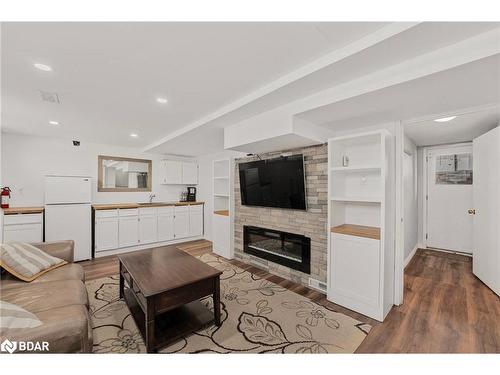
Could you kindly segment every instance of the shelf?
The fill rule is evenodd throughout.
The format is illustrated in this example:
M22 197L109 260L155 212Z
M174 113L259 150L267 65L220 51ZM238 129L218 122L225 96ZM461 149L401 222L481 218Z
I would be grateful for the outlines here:
M229 194L212 194L216 197L225 197L229 198Z
M334 201L347 202L356 202L375 203L381 203L381 198L379 197L343 197L335 196L330 198L330 200Z
M213 212L215 213L213 214L224 216L229 216L229 210L218 210Z
M223 179L227 180L230 178L226 176L214 176L213 179Z
M332 167L330 170L333 172L368 172L373 171L373 172L377 171L381 171L381 169L380 165L362 165L358 166L340 167Z
M365 226L352 224L341 224L343 225L336 226L331 228L331 232L334 233L349 235L359 237L363 237L373 239L380 240L380 227Z

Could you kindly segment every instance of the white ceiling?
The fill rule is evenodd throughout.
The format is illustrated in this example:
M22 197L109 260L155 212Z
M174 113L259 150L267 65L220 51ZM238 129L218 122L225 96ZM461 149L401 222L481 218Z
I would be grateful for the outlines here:
M139 147L152 152L195 156L223 150L223 128L261 113L330 88L344 84L458 43L499 27L499 23L460 22L392 23L331 23L2 23L2 131ZM500 54L421 78L412 80L298 114L301 118L328 128L342 131L357 126L366 126L499 102L500 74ZM60 105L41 101L39 90L58 92L61 100ZM53 72L42 72L32 68L35 61L53 66ZM170 102L163 106L154 101L157 96L166 96ZM49 120L58 120L62 125L53 127L47 125ZM129 137L132 132L140 134L137 138Z
M199 118L285 74L383 27L387 23L2 23L2 131L76 139L84 141L143 147ZM41 101L39 90L57 92L61 101L60 105ZM47 64L53 68L53 72L42 72L33 68L34 61ZM169 103L163 106L154 101L157 96L168 97ZM49 120L58 120L61 125L53 128L47 125ZM130 132L138 133L139 137L134 139L129 137Z
M405 125L405 134L418 146L430 146L451 143L468 142L494 128L500 124L500 107L497 106L489 109L475 112L465 113L448 113L447 116L456 115L457 117L451 121L447 122L436 122L431 119L409 123Z
M500 103L500 54L418 79L410 81L321 107L298 115L298 117L329 129L337 131L344 131L358 127L366 127L388 122L409 120L431 114L452 112L460 109Z

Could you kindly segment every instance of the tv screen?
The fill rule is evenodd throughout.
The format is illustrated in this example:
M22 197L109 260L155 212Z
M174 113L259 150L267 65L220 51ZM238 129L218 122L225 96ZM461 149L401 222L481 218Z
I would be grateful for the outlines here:
M244 163L239 164L240 187L242 203L244 205L296 209L306 210L305 185L303 154L285 157Z

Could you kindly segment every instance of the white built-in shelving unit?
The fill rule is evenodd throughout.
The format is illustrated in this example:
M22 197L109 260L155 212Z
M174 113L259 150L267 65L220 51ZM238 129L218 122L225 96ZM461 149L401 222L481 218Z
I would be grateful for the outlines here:
M328 223L329 254L328 259L328 300L383 322L393 303L393 281L394 273L393 242L392 204L389 161L392 153L390 134L385 130L381 130L334 138L328 140L328 162L329 166L328 187L329 194Z
M213 209L212 218L212 229L213 251L217 254L227 259L231 259L234 257L233 236L234 210L234 198L232 188L234 180L234 159L229 159L213 160L213 184L212 205Z

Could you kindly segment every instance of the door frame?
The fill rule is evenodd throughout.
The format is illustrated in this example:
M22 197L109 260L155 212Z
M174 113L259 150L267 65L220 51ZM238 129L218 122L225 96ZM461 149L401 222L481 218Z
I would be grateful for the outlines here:
M429 151L444 148L458 148L466 146L473 146L472 142L461 142L459 143L445 144L423 147L422 158L422 164L423 168L421 185L422 183L422 221L423 219L422 225L423 233L422 244L426 247L424 248L429 248L427 243L428 237L427 235L428 231L427 227L428 223L428 210L427 206L428 200L428 155ZM443 249L438 249L432 248L439 251L450 252Z

